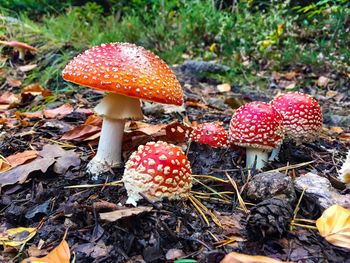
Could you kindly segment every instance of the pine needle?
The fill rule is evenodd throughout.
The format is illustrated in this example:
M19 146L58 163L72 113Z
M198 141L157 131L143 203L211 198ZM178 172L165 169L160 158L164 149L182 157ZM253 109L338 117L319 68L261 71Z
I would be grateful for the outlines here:
M235 190L237 195L237 198L241 208L242 208L245 213L248 213L249 211L246 207L245 203L243 199L240 194L238 187L235 181L229 176L227 172L225 172L226 177L227 177Z

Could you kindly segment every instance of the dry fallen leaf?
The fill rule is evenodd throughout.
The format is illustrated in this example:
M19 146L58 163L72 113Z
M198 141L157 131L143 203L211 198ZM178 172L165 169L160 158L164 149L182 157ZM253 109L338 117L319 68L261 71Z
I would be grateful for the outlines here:
M26 65L18 67L19 70L23 72L26 72L32 70L37 67L37 64L29 64L27 65Z
M229 92L231 89L231 85L227 83L222 83L224 84L217 85L217 87L218 91L223 92Z
M2 233L0 233L0 244L7 246L16 247L21 245L25 243L31 239L33 237L34 237L37 232L37 228L31 228L17 227L19 228L14 228L6 230Z
M316 84L320 87L326 87L328 84L330 80L329 78L322 76L320 76L317 81Z
M0 97L0 110L4 110L8 109L17 105L20 101L17 95L13 94L12 92L6 91Z
M99 214L101 219L109 222L113 222L118 220L122 218L128 217L130 216L139 214L144 212L148 212L152 210L152 207L148 207L141 206L137 207L129 208L117 210L110 212L101 213Z
M79 166L81 161L79 155L72 150L68 151L63 150L60 146L53 144L53 145L47 143L39 153L39 157L32 161L26 164L18 166L6 172L0 173L0 185L2 186L14 184L18 182L21 184L25 182L30 174L33 172L38 171L45 173L50 166L54 164L53 169L57 174L63 174L67 171L69 167L74 166Z
M44 110L43 113L45 118L57 118L59 119L73 112L73 106L69 104L65 104L59 107L54 109Z
M283 261L281 261L264 256L253 256L239 253L235 252L230 252L232 253L227 254L224 258L220 263L280 263Z
M68 244L65 240L66 236L66 234L65 234L61 243L48 254L44 257L39 258L31 257L23 260L21 263L70 263L70 250Z
M44 98L52 95L52 92L50 90L43 88L40 84L36 83L32 84L31 84L22 89L21 94L30 94L34 96L40 95L44 97Z
M90 115L87 119L84 124L80 125L65 133L63 135L60 140L73 140L79 142L79 141L83 141L92 136L95 135L101 131L102 123L102 118L98 116L94 115Z
M318 230L321 236L325 238L327 241L336 246L342 247L350 249L350 209L346 209L336 204L332 206L325 210L319 219L317 219L316 224Z
M13 168L26 162L30 160L34 159L38 156L38 152L34 150L27 150L29 151L20 152L10 156L6 157L6 159L11 166Z

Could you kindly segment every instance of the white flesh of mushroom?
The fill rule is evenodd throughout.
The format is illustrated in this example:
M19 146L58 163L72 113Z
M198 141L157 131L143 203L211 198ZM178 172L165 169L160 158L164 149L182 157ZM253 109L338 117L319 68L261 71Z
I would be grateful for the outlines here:
M246 167L250 168L253 167L255 161L255 157L257 159L256 162L256 169L260 169L263 168L268 160L268 153L263 149L253 148L250 147L246 148Z
M139 99L132 98L114 93L108 93L95 108L95 112L99 115L103 117L103 121L101 133L97 152L94 158L89 163L87 166L87 172L93 176L92 179L97 179L99 175L111 169L112 168L120 166L122 162L121 154L125 120L131 118L129 119L139 120L144 118L142 113Z

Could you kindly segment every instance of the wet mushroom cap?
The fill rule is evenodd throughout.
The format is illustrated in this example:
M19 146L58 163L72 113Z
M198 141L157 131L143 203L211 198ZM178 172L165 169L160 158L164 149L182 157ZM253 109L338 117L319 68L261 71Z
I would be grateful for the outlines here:
M297 92L288 92L288 93L279 95L273 99L270 103L275 109L281 113L283 117L283 121L285 128L286 137L294 140L298 142L307 142L311 141L316 138L320 131L322 127L322 114L320 106L317 101L310 96L309 95Z
M224 147L228 145L228 134L227 132L220 122L213 122L209 123L206 123L200 124L196 127L194 129L190 135L190 139L193 141L198 143L210 145L212 147Z
M181 86L176 77L166 63L153 53L141 47L128 43L109 43L94 47L75 57L64 69L62 75L65 80L84 86L108 92L112 92L131 97L168 104L183 105L183 94Z
M139 146L137 151L132 154L126 164L123 179L124 185L127 190L129 198L139 200L140 198L138 194L140 192L144 194L149 198L159 200L165 197L172 199L178 199L187 198L190 192L192 185L192 174L189 162L184 153L177 146L161 141L156 142L150 142L145 145Z
M230 141L239 146L256 148L270 150L279 146L282 142L284 134L284 131L282 115L279 113L267 103L256 101L244 105L237 109L233 115L230 124Z

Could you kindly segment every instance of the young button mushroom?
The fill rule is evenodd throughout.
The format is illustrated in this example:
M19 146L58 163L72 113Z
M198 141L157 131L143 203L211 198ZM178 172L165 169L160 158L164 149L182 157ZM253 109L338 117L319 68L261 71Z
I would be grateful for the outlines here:
M268 152L280 145L282 142L284 134L283 120L281 114L279 113L267 103L257 101L246 104L237 109L233 115L230 124L230 141L234 144L246 148L246 167L252 167L256 157L257 159L256 166L257 170L263 168L268 159Z
M210 123L206 123L200 124L196 127L194 129L190 135L190 140L201 144L205 144L215 148L225 147L228 146L228 134L227 132L220 122L212 122Z
M137 151L132 154L126 164L124 174L122 180L126 189L128 194L128 198L127 202L136 206L136 202L142 198L141 193L151 200L160 200L165 197L171 200L176 199L185 199L189 196L192 185L192 174L190 165L188 160L184 153L176 146L162 141L150 142L145 145L139 146Z
M286 138L293 140L298 145L305 142L310 142L316 139L320 132L322 127L322 114L320 106L315 99L310 96L309 95L297 92L288 92L288 93L279 95L274 98L270 103L277 111L281 113L283 117L283 121L285 128L285 132Z
M88 173L92 174L94 179L100 174L109 170L110 168L119 166L121 163L121 151L125 120L130 119L139 120L144 117L141 110L140 99L168 104L183 105L183 94L181 86L172 71L163 60L150 51L130 43L109 43L94 47L75 57L65 68L62 75L65 80L84 86L99 90L109 92L95 108L96 113L103 116L103 124L97 153L87 166Z
M37 49L27 44L22 42L12 41L0 41L0 44L12 47L16 50L18 50L19 54L18 58L21 60L24 60L26 50L27 51L37 51Z

